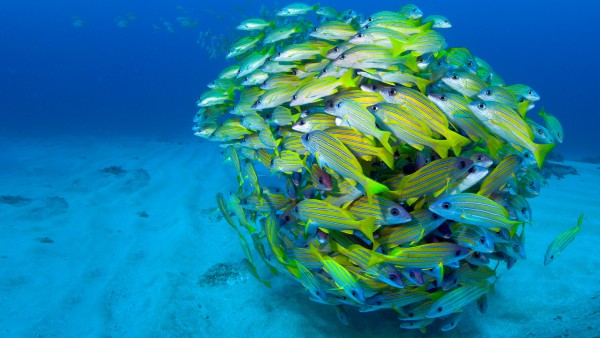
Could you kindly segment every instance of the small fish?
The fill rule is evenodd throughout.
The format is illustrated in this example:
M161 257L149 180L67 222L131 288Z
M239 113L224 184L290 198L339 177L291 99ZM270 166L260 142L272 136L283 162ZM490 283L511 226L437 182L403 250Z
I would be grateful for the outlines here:
M451 28L452 24L449 20L449 19L441 15L430 15L428 16L422 20L422 24L423 23L433 22L433 28Z
M345 178L353 179L361 185L370 201L372 196L389 190L386 186L364 175L360 164L356 158L341 141L323 131L312 131L302 136L302 143L310 153L316 156L317 161L321 167L327 166Z
M523 97L527 100L534 102L540 100L540 97L538 93L530 87L526 85L520 84L514 84L516 85L511 85L506 87L506 89L510 90L517 97Z
M314 6L307 5L303 3L296 3L286 6L278 11L276 15L279 16L286 17L302 15L306 14L312 11L315 11L319 9L319 5L312 5Z
M452 72L442 79L442 81L453 89L462 94L468 97L472 98L474 97L483 90L488 87L488 84L484 81L480 79L477 75L470 72L463 72L455 71L457 72Z
M364 303L365 301L364 291L357 281L356 277L340 264L332 258L328 256L323 256L312 244L310 247L310 251L315 258L316 258L322 263L325 270L331 277L335 281L336 285L342 289L346 295L358 303Z
M502 159L502 160L483 181L478 194L484 196L488 196L502 189L508 181L510 177L514 176L521 165L522 160L520 156L512 154Z
M262 19L258 18L251 18L253 19L249 19L245 20L239 24L235 29L249 31L260 30L264 30L264 29L273 27L276 24L272 21L268 22Z
M574 227L561 234L556 238L552 241L548 247L545 255L544 264L547 265L554 261L571 242L575 239L575 235L580 231L582 223L583 223L584 216L583 214L579 216L577 226Z
M314 226L334 230L354 230L362 232L368 239L374 242L373 233L375 218L369 218L362 220L357 219L352 213L344 209L332 205L324 201L315 199L305 199L294 206L292 213L299 219L305 222L307 231L310 226Z
M316 187L320 190L325 191L331 191L333 188L332 180L331 176L322 169L319 165L315 163L311 166L310 173L311 180Z
M352 78L352 71L347 71L341 78L337 79L334 77L327 77L311 81L300 87L292 97L292 99L289 104L291 106L303 105L319 101L324 97L334 94L340 86L352 87L356 87L356 80Z
M408 222L412 219L412 216L399 204L385 198L377 195L373 197L372 205L370 205L365 195L351 203L348 207L348 211L358 218L362 219L375 218L375 225L387 225L400 224Z
M560 122L557 118L552 115L546 113L544 109L543 109L538 113L544 120L546 127L550 132L554 139L560 143L563 143L564 134L562 126Z
M339 140L358 158L368 161L372 161L374 156L379 157L389 168L394 169L394 155L384 148L380 147L376 147L376 142L354 129L341 126L328 128L325 131Z
M315 38L327 40L346 40L352 36L356 34L356 29L351 25L343 22L335 21L329 21L322 24L318 27L315 27L309 35Z
M430 305L432 306L427 314L427 318L436 318L445 316L456 312L460 312L463 307L478 299L489 291L491 285L486 281L480 281L482 282L473 283L464 285L446 293Z
M398 266L410 268L428 269L458 261L468 255L470 251L469 249L458 245L454 243L444 242L438 243L431 243L405 248L399 247L395 249L388 255L381 254L374 251L368 265L371 266L379 263L388 262Z

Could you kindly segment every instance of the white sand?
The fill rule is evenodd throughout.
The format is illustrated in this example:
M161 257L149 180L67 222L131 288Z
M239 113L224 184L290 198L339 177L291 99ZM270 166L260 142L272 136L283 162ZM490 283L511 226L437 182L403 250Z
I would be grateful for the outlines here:
M19 195L33 200L28 204L19 206L0 204L0 336L120 336L137 337L162 336L227 337L322 337L423 336L419 333L400 330L394 314L387 312L361 313L349 311L351 326L345 326L339 322L332 308L308 301L305 293L293 282L278 277L270 278L274 287L269 290L241 269L229 284L200 287L200 277L216 263L228 263L237 268L244 255L233 230L223 222L212 223L215 193L232 191L236 185L233 169L223 164L216 145L189 139L179 142L136 139L101 140L87 139L64 139L60 140L2 140L3 148L0 154L0 195ZM491 298L489 313L484 315L469 307L458 328L443 335L451 337L600 336L600 204L598 196L600 185L600 165L567 162L577 168L580 176L568 176L562 180L552 179L539 197L531 200L535 222L527 231L526 246L528 258L502 275ZM543 258L547 245L556 235L575 225L578 214L586 213L586 220L579 236L553 264L544 267ZM102 173L101 168L120 165L127 172L120 176ZM434 326L427 335L440 336ZM139 217L143 210L149 217Z

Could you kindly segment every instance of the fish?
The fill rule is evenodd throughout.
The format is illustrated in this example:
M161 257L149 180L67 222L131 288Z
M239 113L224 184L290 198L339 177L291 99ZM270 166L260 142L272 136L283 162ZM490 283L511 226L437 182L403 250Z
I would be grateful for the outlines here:
M295 3L284 7L276 13L277 16L286 17L304 15L312 11L315 11L319 9L319 5L314 5L310 6L303 3Z
M473 161L466 158L448 157L450 158L436 160L431 162L415 172L402 178L395 190L390 192L390 195L400 199L417 198L426 195L432 194L441 191L447 187L449 183L461 176L473 166Z
M422 20L422 23L434 22L432 28L451 28L452 24L450 20L444 16L440 15L429 15Z
M539 114L544 120L546 127L557 142L562 143L564 138L564 134L562 126L560 122L557 118L552 115L546 113L543 108L539 113Z
M392 148L388 142L392 132L379 130L376 125L375 118L371 113L358 102L348 99L343 99L338 102L332 107L326 106L325 111L330 114L342 118L341 125L349 126L363 133L363 134L372 136L378 139L388 152L393 153Z
M266 21L263 19L257 18L253 18L251 19L247 19L241 22L235 29L249 31L259 30L263 30L267 28L271 28L275 26L275 23L272 21Z
M353 230L362 232L368 239L374 242L373 233L375 222L375 218L369 217L363 220L359 220L350 212L344 209L332 205L324 201L315 199L304 199L293 207L292 213L299 219L306 223L306 232L312 226L335 230Z
M393 227L385 227L381 229L377 242L386 249L390 249L400 245L413 244L418 242L441 225L446 220L433 213L426 209L421 210L413 211L411 213L411 220L401 226Z
M351 25L347 23L336 21L329 21L322 23L319 27L315 27L309 35L315 38L327 40L346 40L352 36L356 34L356 29Z
M521 157L517 155L511 154L502 159L502 160L483 181L477 194L484 196L489 196L493 193L502 189L509 179L514 176L521 165L522 161Z
M471 98L475 97L483 90L488 87L488 84L484 81L480 79L477 75L470 72L466 72L454 71L456 72L449 73L446 77L442 78L442 81L453 89L462 94L466 96Z
M302 143L310 153L316 156L317 161L321 167L327 166L342 176L353 180L359 183L371 202L373 196L390 190L386 186L364 175L361 165L356 158L341 141L323 131L312 131L302 136Z
M578 221L576 226L562 233L553 240L548 247L544 259L544 265L547 265L554 261L574 239L576 235L580 232L584 218L583 214L579 216Z
M515 85L506 86L506 89L510 90L515 96L519 97L523 97L527 100L534 102L540 100L540 95L534 90L530 87L526 85L520 84L513 84Z
M339 127L332 127L325 129L325 131L340 141L358 158L368 161L372 161L374 156L376 156L382 160L390 169L394 169L394 157L393 153L382 147L377 147L375 140L370 139L359 131L348 127L341 126Z
M469 104L469 107L479 120L485 124L492 132L508 142L527 149L533 153L539 168L543 166L546 155L554 148L555 144L539 144L533 143L533 136L531 130L524 121L515 111L505 107L498 103L487 101L474 101Z
M437 200L429 206L429 210L445 218L458 222L462 222L467 224L476 225L486 228L498 227L513 230L523 222L508 219L508 212L501 206L489 198L473 193L461 193L444 197Z
M458 245L454 243L443 242L437 243L429 243L406 248L396 248L388 255L381 254L377 252L373 252L368 264L369 267L379 263L388 262L400 267L411 268L416 268L423 269L432 268L458 261L468 255L470 251L469 249Z
M360 219L375 218L375 225L380 226L407 223L413 218L401 205L378 195L374 195L373 198L372 206L364 195L347 206L347 210L355 216Z
M485 280L480 282L467 284L446 293L432 303L430 309L427 313L427 318L437 318L461 311L463 307L478 299L489 292L491 284Z
M448 152L452 145L448 140L438 140L433 138L433 134L430 128L422 121L397 105L386 103L380 103L375 105L368 107L368 111L373 114L380 123L390 129L394 136L410 145L417 150L423 150L424 146L427 146L434 150L441 158L447 158Z
M314 257L318 259L323 265L323 267L335 282L337 286L341 288L348 297L359 303L364 303L365 301L364 291L354 276L345 268L331 257L322 255L315 247L311 245L310 250Z
M324 97L334 94L340 86L352 87L356 87L356 80L352 78L352 72L347 71L341 78L337 79L334 77L327 77L311 81L302 86L293 94L292 99L289 103L290 106L297 106L312 103L319 101Z
M418 118L434 131L444 136L450 143L456 155L460 155L461 147L470 143L470 140L453 131L448 128L448 120L443 112L422 93L413 89L399 86L382 88L379 91L388 103L401 105L403 109L413 116Z

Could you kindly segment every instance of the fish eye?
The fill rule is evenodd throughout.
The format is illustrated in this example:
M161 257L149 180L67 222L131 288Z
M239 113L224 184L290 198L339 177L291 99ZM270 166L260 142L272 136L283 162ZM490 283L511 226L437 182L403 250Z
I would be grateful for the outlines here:
M339 50L338 46L337 48L336 46L333 50L334 52L338 52Z
M372 16L371 18L370 16L367 20L368 22L372 22L373 20Z
M440 97L441 102L442 101L446 101L447 99L447 97L443 95L441 96Z
M389 95L393 96L397 94L397 90L395 88L391 88L389 91Z
M376 86L378 85L372 85L372 90L376 91L378 87Z
M445 20L442 22L447 23L448 23L448 20Z
M394 274L390 274L388 277L390 280L395 281L397 278L398 277Z
M466 166L466 162L462 160L460 161L459 162L459 169L464 169Z
M352 289L351 294L356 297L358 294L354 289L353 291Z
M273 159L275 158L271 159L270 163L271 167L274 163L275 159Z
M320 295L320 291L316 290L315 293L316 295Z
M483 235L479 240L479 241L481 244L485 244L486 243L486 239Z
M528 94L531 95L534 93L530 90L529 92L528 90Z
M306 124L307 123L303 120L300 120L299 123L300 126L302 126Z
M442 312L443 310L443 306L442 308L441 306L437 308L438 313L439 312Z
M297 213L299 213L299 208L297 205L295 208L294 206L294 211Z
M475 167L473 166L474 167L469 168L468 172L470 173L474 173L475 171Z
M529 183L529 187L533 189L534 187L534 182L533 181Z
M284 218L284 219L286 222L290 220L292 218L288 215L287 214Z
M541 135L543 134L543 131L539 128L538 129L537 127L536 132Z
M261 100L257 100L256 103L258 105L260 105L262 103Z
M415 275L414 271L410 271L409 274L410 277L413 278L415 277Z
M559 136L560 138L561 134L560 132L559 132L557 132L557 136Z
M524 156L526 158L530 158L530 154L529 153L525 153Z
M323 69L322 71L322 75L323 74L327 73L327 69Z
M432 214L432 219L435 220L439 219L439 215L435 214Z
M372 111L376 111L380 108L376 105L373 105L371 108Z
M318 28L316 26L314 29L314 32L318 32Z
M524 214L525 214L527 210L524 206L522 209L521 207L521 213Z
M364 35L362 33L358 33L357 36L358 38L362 38Z
M340 60L344 60L345 59L345 55L343 54L342 53L339 57Z
M486 90L485 94L489 96L490 95L492 94L492 91L490 90Z
M471 62L470 60L467 64L467 66L471 67L473 64L472 60Z
M308 133L303 136L305 141L309 141L310 137L310 136Z
M459 249L455 251L455 256L457 257L461 255L461 250Z
M279 57L281 57L281 52L280 52L276 55Z
M400 213L398 209L396 208L392 208L391 210L391 214L394 216L398 216Z
M512 246L513 251L515 252L519 252L520 248L519 245L515 244Z
M484 105L486 104L480 103L476 106L480 109L484 109L486 106Z
M328 105L329 108L333 108L335 104L334 101L330 101Z
M339 102L338 104L337 102L337 106L336 104L337 108L341 108L341 102Z
M475 258L480 258L481 254L480 252L474 252L473 255Z
M441 203L443 204L441 205L443 209L450 209L451 205L451 203L449 202L443 202L445 203Z
M483 156L479 155L476 157L477 162L478 161L479 162L483 161Z
M295 93L292 98L294 100L298 99L297 98L297 96Z
M521 103L525 101L524 97L520 97L519 99L519 103Z
M460 78L456 75L452 75L451 78L453 80L457 80Z

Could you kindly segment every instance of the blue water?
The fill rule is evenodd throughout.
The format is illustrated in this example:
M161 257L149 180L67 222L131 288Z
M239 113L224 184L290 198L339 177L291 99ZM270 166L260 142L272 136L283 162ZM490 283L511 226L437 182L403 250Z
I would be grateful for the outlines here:
M195 110L195 99L226 64L221 54L215 59L209 59L209 51L198 43L199 33L209 31L210 36L231 36L232 29L241 19L257 15L261 3L268 8L279 8L278 2L240 1L225 0L216 2L180 1L61 1L57 2L4 0L0 15L0 39L2 46L0 57L0 133L22 135L104 134L177 136L190 137L190 122ZM556 149L567 155L592 153L600 120L594 94L598 76L597 57L600 51L597 36L600 31L595 21L600 6L592 1L511 1L498 2L446 1L418 1L425 14L439 13L447 16L454 24L454 28L443 31L451 46L465 46L487 61L510 83L526 83L542 95L541 104L562 120L567 142ZM355 9L363 14L394 8L385 2L351 1L321 1L322 5ZM179 15L199 21L196 28L184 28L175 20ZM114 19L130 13L137 17L124 28L118 27ZM171 22L174 32L167 32L162 21ZM84 21L81 28L74 27L75 16Z
M46 149L43 141L37 148L26 142L0 147L0 179L11 183L9 188L1 187L0 194L22 195L34 201L20 210L3 204L0 212L13 218L0 224L0 270L15 273L0 280L0 323L12 324L11 314L16 318L14 327L1 328L0 335L17 336L18 332L43 335L49 326L51 336L146 336L203 336L204 314L213 316L212 334L229 325L258 337L270 322L272 309L258 309L256 328L244 318L231 324L228 312L210 313L213 298L235 301L245 286L218 289L225 295L198 292L198 277L211 265L227 261L239 261L242 254L234 234L231 240L213 229L214 193L237 189L236 182L202 181L222 172L218 146L193 136L192 127L197 98L227 65L222 50L241 33L233 28L244 19L258 16L261 5L273 10L289 3L285 1L221 0L41 1L3 0L0 10L0 140L60 139ZM600 30L597 21L600 4L593 1L445 1L413 1L427 14L441 14L452 20L453 28L439 31L446 36L450 47L466 47L490 64L507 82L528 84L542 96L533 114L543 107L562 121L566 141L555 149L570 160L599 155L597 136L600 123L597 89ZM573 224L574 217L594 203L593 188L582 198L574 185L552 182L563 189L572 188L566 196L581 205L564 207L559 193L537 203L550 210L561 209L558 215L540 212L535 225L544 241L529 241L539 255L553 237ZM280 288L253 290L264 302L286 307L288 316L306 315L327 328L313 327L324 336L351 332L355 326L339 332L334 313L309 302L299 288L287 295ZM598 289L573 288L572 282L563 280L572 266L542 271L540 257L533 258L536 274L525 264L522 271L505 277L509 286L525 277L532 281L524 284L535 290L540 274L549 274L544 283L569 289L567 309L579 308L579 298L595 299ZM383 10L397 10L402 1L320 1L321 5L368 14ZM597 264L581 260L575 275L597 288ZM30 305L27 287L37 291L48 285L52 292L39 292L49 299L35 299L31 312L20 310ZM473 326L511 322L525 333L526 319L507 317L502 321L474 322ZM554 303L545 315L564 312L561 292L552 292ZM521 300L516 313L534 312L537 298ZM123 177L102 176L99 170L122 165L126 173ZM136 141L149 139L158 140L147 154L140 154ZM163 321L158 335L151 316L143 317L148 305ZM61 205L63 196L68 205L53 214L41 214L48 203ZM373 313L367 330L355 334L382 333ZM221 248L205 242L204 230L220 239ZM597 174L597 166L587 165L580 181ZM112 155L111 144L130 137L130 141ZM53 278L64 270L72 286ZM383 326L386 334L398 325L392 320ZM87 145L87 135L106 142ZM93 317L97 326L87 330L87 317ZM592 242L575 241L593 251ZM276 323L285 329L287 316ZM553 226L551 233L544 230L545 223ZM112 256L125 246L127 252ZM506 287L505 299L513 296ZM63 152L61 144L73 146ZM578 312L579 323L587 320ZM64 319L69 314L75 314L75 319ZM43 318L29 318L42 312ZM174 139L186 142L161 142ZM581 312L593 313L583 306Z

